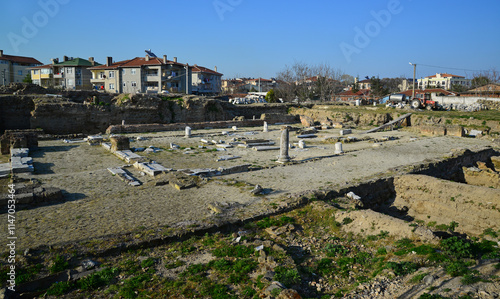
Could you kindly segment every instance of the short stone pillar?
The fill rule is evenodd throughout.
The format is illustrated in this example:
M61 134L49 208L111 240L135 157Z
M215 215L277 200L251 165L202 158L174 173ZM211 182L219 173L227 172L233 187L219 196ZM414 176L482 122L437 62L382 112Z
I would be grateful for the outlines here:
M277 161L279 163L285 163L290 161L290 158L288 154L289 148L289 126L283 126L282 128L280 146L280 154Z
M336 144L335 142L335 152L333 153L338 154L342 154L344 153L342 148L342 144L341 142L337 142Z
M302 149L306 148L306 145L304 140L299 140L298 145L298 147Z
M185 136L186 138L190 138L191 136L191 127L187 126L186 125L185 132Z
M120 125L124 126L125 124L125 120L122 120L122 124Z
M268 129L268 124L265 120L264 123L263 128L263 132L269 132Z
M130 141L128 137L124 136L115 136L110 138L111 144L111 150L112 152L116 151L129 150L130 148Z

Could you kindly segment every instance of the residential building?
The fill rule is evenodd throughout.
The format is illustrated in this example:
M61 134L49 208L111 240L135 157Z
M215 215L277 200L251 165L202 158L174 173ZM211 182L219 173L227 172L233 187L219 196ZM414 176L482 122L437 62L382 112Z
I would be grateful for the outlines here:
M182 64L177 62L176 56L173 61L168 60L165 54L162 59L155 57L151 57L149 54L144 57L136 57L132 59L117 62L113 62L112 57L107 57L106 64L90 68L92 75L91 83L95 89L113 93L160 93L165 91L174 92L191 93L191 69L188 64Z
M276 80L272 79L256 78L252 79L249 79L245 80L246 89L248 89L248 91L267 92L271 89L276 88L278 84Z
M429 76L418 80L418 89L437 88L442 88L448 90L450 90L452 86L456 84L465 86L465 87L469 88L471 84L471 80L461 76L444 73L436 73L436 75Z
M472 89L469 90L459 94L462 96L479 96L496 97L500 97L500 84L496 83L491 83L486 85Z
M192 93L196 94L217 95L221 93L221 79L223 74L217 72L217 67L212 70L195 64L191 67L192 79Z
M6 85L12 82L22 82L25 78L29 72L29 68L42 65L41 62L31 57L18 56L10 55L5 55L1 49L0 52L0 85Z
M401 91L405 91L411 89L413 89L413 78L408 78L406 79L402 79L401 85L400 83L398 86L399 90ZM416 79L415 81L415 86L416 90L418 87L418 83Z
M371 90L371 79L367 79L359 81L357 80L359 79L355 78L355 83L357 83L359 91L360 90Z
M101 65L95 62L93 57L91 57L87 60L80 58L72 58L65 56L60 64L58 59L52 59L52 64L45 65L31 68L31 77L34 84L37 84L43 87L52 87L70 90L88 90L93 88L90 81L91 77L91 73L89 69L91 67Z

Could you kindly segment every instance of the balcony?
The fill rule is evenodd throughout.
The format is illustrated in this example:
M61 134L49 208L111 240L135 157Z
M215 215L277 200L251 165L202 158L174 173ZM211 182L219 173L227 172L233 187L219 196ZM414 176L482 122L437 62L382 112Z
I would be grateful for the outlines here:
M55 74L54 73L53 78L58 79L62 79L63 78L63 74L61 73L57 73L59 74Z

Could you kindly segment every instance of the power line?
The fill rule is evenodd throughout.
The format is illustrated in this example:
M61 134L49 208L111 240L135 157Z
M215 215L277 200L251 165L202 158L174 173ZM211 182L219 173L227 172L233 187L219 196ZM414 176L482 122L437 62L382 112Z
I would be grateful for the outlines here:
M466 71L477 72L481 72L485 71L487 72L490 70L474 70L462 68L447 67L439 66L429 65L417 63L415 63L419 66L423 66L435 68L448 69L457 70Z

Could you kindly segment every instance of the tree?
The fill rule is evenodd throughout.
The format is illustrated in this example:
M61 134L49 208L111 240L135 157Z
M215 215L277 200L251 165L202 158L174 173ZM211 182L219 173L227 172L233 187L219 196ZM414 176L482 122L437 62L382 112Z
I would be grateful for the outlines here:
M375 97L382 97L388 94L389 93L389 89L384 86L381 79L374 77L373 76L370 80L371 86L371 94Z
M329 65L325 63L317 65L311 66L301 62L296 62L291 66L285 66L284 69L277 73L277 79L281 81L279 86L275 91L278 98L282 98L287 101L291 101L298 97L301 100L316 98L322 100L330 100L332 95L337 92L343 89L339 80L343 73L339 70L335 69Z
M468 90L469 89L465 86L461 84L452 84L450 90L450 91L455 92L464 92Z
M273 103L277 102L276 100L275 93L273 89L270 89L266 95L265 98L268 103Z
M29 71L28 73L23 80L24 83L32 83L31 75Z

